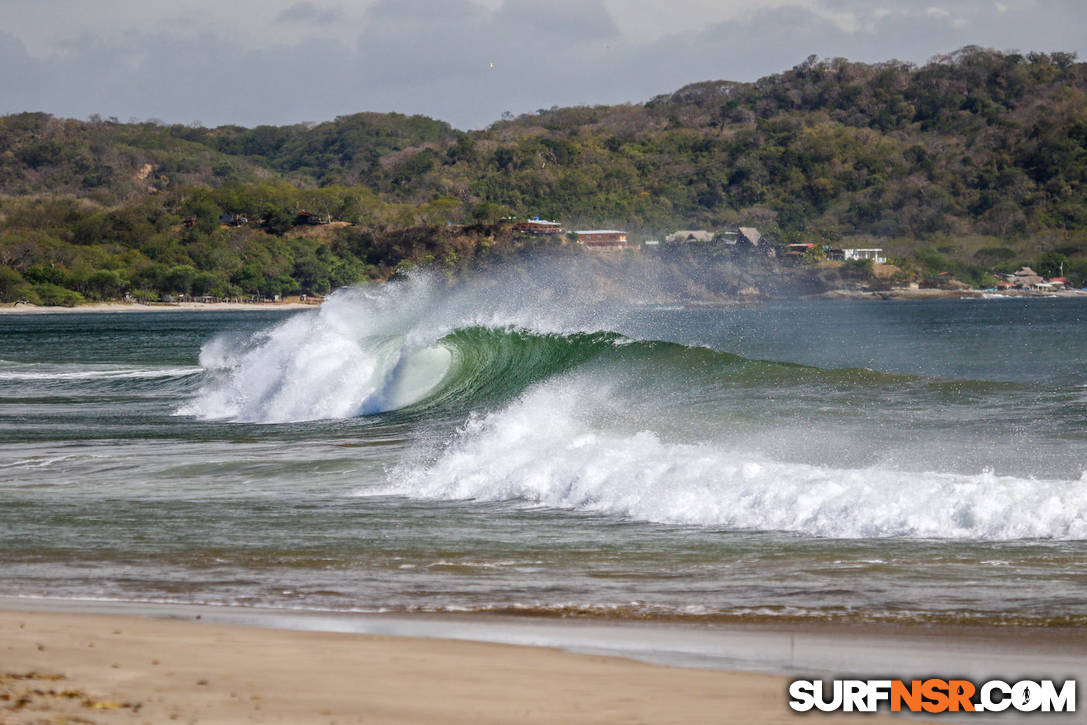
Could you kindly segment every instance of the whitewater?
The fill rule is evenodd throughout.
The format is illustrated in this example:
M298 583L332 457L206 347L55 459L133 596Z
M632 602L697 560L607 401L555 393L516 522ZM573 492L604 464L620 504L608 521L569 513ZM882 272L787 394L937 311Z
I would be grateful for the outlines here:
M475 611L577 616L961 621L1036 624L1087 622L1081 562L1087 551L1087 408L1083 370L1085 305L1076 300L941 301L894 303L784 301L720 309L687 309L635 284L604 291L573 273L543 264L460 283L421 273L385 285L339 290L317 310L298 312L48 316L0 318L0 503L7 514L0 526L1 594L371 611Z

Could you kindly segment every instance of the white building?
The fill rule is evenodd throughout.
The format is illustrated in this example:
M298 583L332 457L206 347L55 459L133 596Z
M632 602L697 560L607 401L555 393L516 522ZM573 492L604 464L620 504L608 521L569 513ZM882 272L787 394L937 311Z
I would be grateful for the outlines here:
M885 264L887 261L882 248L875 248L859 249L855 248L853 249L842 249L842 259L846 261L854 259L862 260L866 259L878 264Z

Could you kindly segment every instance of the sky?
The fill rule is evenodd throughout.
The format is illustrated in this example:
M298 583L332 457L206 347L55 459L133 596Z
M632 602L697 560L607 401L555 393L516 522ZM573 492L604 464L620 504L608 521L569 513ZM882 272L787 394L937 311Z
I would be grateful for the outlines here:
M78 119L95 114L125 121L155 119L175 123L259 125L323 121L362 110L425 114L465 129L486 127L507 112L515 115L553 106L637 103L703 80L748 81L795 66L810 55L874 62L893 59L917 63L971 44L1001 50L1075 52L1087 60L1087 3L1080 0L727 0L230 0L0 0L0 114L35 110Z

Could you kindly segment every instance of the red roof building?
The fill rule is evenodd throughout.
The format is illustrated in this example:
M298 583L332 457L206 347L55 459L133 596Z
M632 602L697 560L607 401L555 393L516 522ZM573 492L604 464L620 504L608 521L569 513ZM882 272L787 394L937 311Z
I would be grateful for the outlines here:
M579 242L588 248L599 249L628 249L627 232L615 230L580 230L575 232Z
M543 220L538 218L517 223L513 227L514 232L535 236L544 236L561 234L565 231L559 223L551 221Z

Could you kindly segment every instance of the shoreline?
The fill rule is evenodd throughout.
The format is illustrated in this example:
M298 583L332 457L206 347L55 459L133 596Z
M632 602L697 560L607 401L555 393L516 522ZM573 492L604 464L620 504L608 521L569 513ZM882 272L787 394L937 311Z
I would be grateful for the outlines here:
M650 665L615 656L570 653L547 646L524 646L446 639L265 628L127 615L0 610L0 627L6 646L0 677L0 719L10 713L21 719L3 722L131 722L135 722L294 723L494 723L709 722L782 723L796 720L787 703L787 679L780 675ZM848 723L846 714L819 718L826 723ZM891 722L889 714L875 715L875 722Z
M974 289L956 290L895 288L887 290L861 290L839 289L795 298L755 296L716 300L677 300L646 303L651 306L674 306L695 309L746 306L774 300L791 299L816 301L829 300L886 301L912 301L954 299L1052 299L1087 298L1087 290L1065 290L1049 292L1038 292L1017 290L996 292ZM9 303L0 304L0 315L68 314L75 313L116 313L199 312L290 311L320 309L320 303L284 302L275 303L209 302L151 303L101 302L70 307Z
M742 621L718 622L687 622L594 618L542 618L512 614L466 613L378 613L332 610L106 600L0 596L0 614L15 611L73 615L111 615L157 620L192 621L250 628L458 640L510 645L553 647L573 652L625 657L652 664L722 670L736 669L781 674L809 671L841 674L843 667L887 667L886 645L894 643L897 666L927 666L938 660L961 674L982 675L998 664L1007 667L1067 664L1087 678L1087 628L976 624L806 621L802 622ZM823 651L826 644L847 642L848 656ZM983 649L987 658L979 664L976 655ZM910 652L920 646L924 653Z
M1045 292L1022 290L1010 290L996 291L977 289L964 289L958 290L927 288L923 289L893 288L886 290L832 290L811 296L807 299L896 301L946 299L1048 299L1087 298L1087 290L1075 289Z
M199 311L203 312L224 311L287 311L313 309L318 309L321 305L316 303L282 302L278 303L198 302L163 303L146 304L142 303L102 302L71 307L57 306L42 306L18 303L0 305L0 315L13 314L123 313L184 312Z
M970 679L1087 678L1087 630L905 625L775 624L683 625L622 621L536 620L504 615L393 615L105 601L0 597L0 629L8 646L4 669L7 674L32 671L64 674L66 687L77 686L111 702L143 703L145 719L161 705L188 721L241 722L253 714L253 702L262 703L260 716L271 722L342 722L383 712L386 722L503 722L512 717L529 722L647 720L653 722L699 722L715 711L737 722L764 723L794 721L784 693L791 677L952 675ZM377 678L384 692L426 692L426 697L394 702L377 701L348 685ZM281 678L289 675L305 697L284 697ZM326 702L327 717L299 711ZM243 688L257 697L230 697ZM457 699L457 694L471 691L471 703ZM560 701L566 709L542 711ZM836 723L841 715L819 718Z

